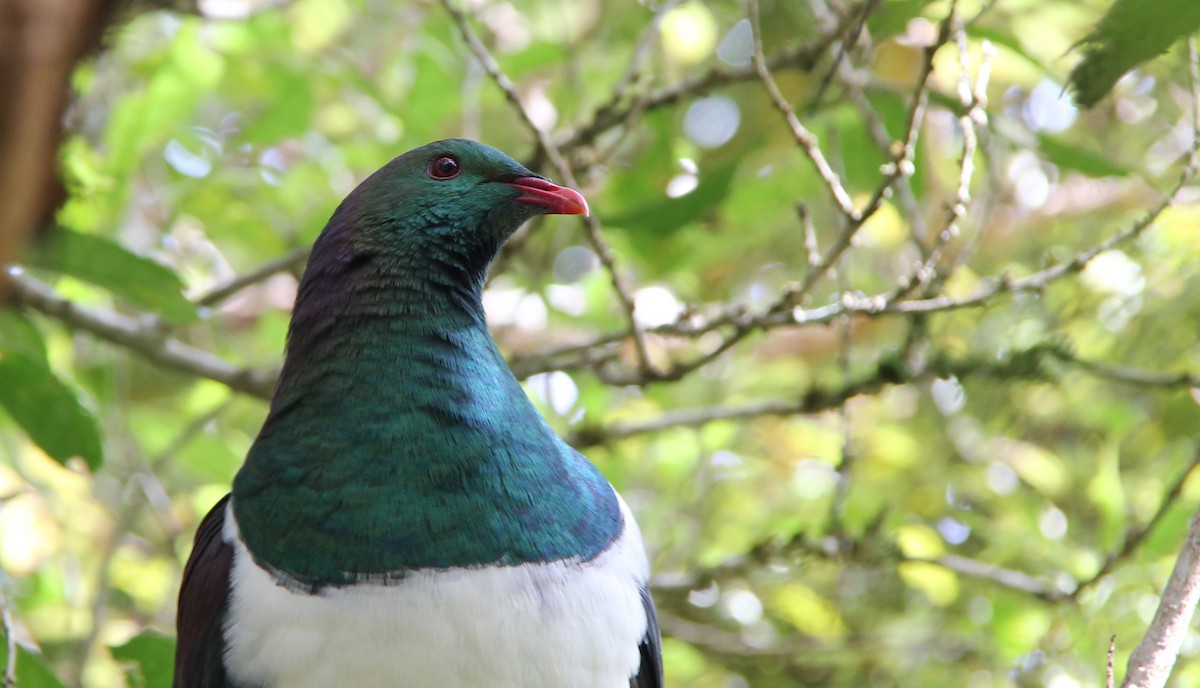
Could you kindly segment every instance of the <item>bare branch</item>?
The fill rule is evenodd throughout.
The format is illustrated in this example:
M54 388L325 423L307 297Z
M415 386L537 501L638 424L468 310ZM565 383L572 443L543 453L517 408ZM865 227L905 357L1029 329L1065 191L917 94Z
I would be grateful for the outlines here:
M860 539L841 539L833 547L814 543L800 536L782 542L773 537L754 544L743 554L687 576L652 581L654 588L664 590L693 589L723 580L746 578L749 572L770 562L786 561L801 557L813 557L866 564L862 557L862 552L883 550L885 560L890 563L917 562L938 566L962 575L987 581L1007 589L1051 602L1068 599L1063 585L1017 570L955 554L946 554L936 557L917 557L903 555L890 543L875 543ZM871 559L870 564L879 563Z
M1200 510L1191 519L1183 546L1163 593L1156 613L1145 635L1130 657L1123 688L1162 688L1170 677L1196 606L1200 599Z
M602 427L580 427L568 439L573 446L584 447L635 435L655 432L678 427L699 427L714 421L816 413L839 407L851 397L876 391L887 384L881 375L874 375L836 389L826 389L815 387L807 391L796 401L772 400L739 406L720 405L711 407L674 409L649 420L629 423L617 423Z
M880 361L874 371L838 386L815 385L789 399L763 400L738 406L723 404L706 407L673 409L648 419L604 425L580 425L567 439L577 449L633 436L683 427L701 427L711 422L820 413L839 408L853 397L873 393L890 386L910 383L925 379L955 377L961 379L976 377L1011 380L1046 380L1055 378L1055 372L1047 363L1059 363L1111 381L1168 389L1185 389L1200 386L1200 378L1187 374L1166 374L1122 368L1127 378L1114 378L1107 367L1075 356L1063 347L1042 345L1011 353L1001 360L982 357L953 357L940 352L929 352L922 367L917 370L906 368L903 354ZM1169 489L1156 515L1139 531L1130 534L1122 551L1114 554L1094 578L1080 584L1080 588L1092 585L1118 561L1127 557L1162 517L1163 513L1180 494L1186 477L1200 462L1200 453Z
M719 87L758 78L758 74L753 64L743 67L733 68L714 66L707 71L633 99L629 104L615 98L595 111L591 121L557 137L557 142L561 150L570 150L591 144L604 132L629 120L631 115L673 105L690 97L704 93ZM765 59L769 70L797 68L807 71L811 70L834 42L857 21L862 9L856 8L842 15L839 25L810 44L781 49Z
M934 564L963 575L990 581L1006 588L1031 595L1049 601L1061 599L1065 593L1062 589L1049 580L1032 576L1023 572L970 558L952 554L946 554L935 558L906 558L905 560Z
M1107 654L1106 671L1106 688L1114 688L1115 683L1114 659L1116 648L1116 635L1110 636L1110 642Z
M1192 130L1192 165L1200 164L1195 159L1200 153L1200 51L1198 51L1196 38L1192 36L1187 40L1188 60L1188 81L1191 98Z
M192 346L167 335L150 321L136 319L113 312L82 306L57 296L49 286L23 274L10 274L17 302L56 319L73 328L79 329L140 354L148 360L165 368L220 382L237 391L263 399L270 399L277 373L246 368L240 368L209 352Z
M807 266L810 271L820 264L821 260L821 256L815 227L811 214L807 206L803 203L797 203L797 212L803 229L804 245L807 261Z
M654 9L654 17L644 30L631 54L626 70L611 89L611 102L623 102L632 86L636 86L640 80L642 65L659 42L661 26L665 16L682 2L682 0L667 0Z
M839 68L839 78L850 102L856 107L866 123L866 128L875 145L885 157L893 157L894 142L884 123L883 119L867 97L862 81L863 77L848 62L843 62ZM896 180L895 185L898 201L905 216L911 226L913 243L924 258L928 256L925 244L928 231L927 223L908 176L901 176ZM819 256L817 261L809 260L810 267L819 263Z
M707 353L654 375L653 380L675 380L703 366L750 335L776 328L826 324L847 313L875 317L897 314L929 314L969 308L991 307L1001 295L1024 292L1041 292L1058 280L1081 271L1100 253L1120 246L1141 236L1174 201L1180 190L1196 176L1196 167L1189 164L1160 202L1126 229L1093 246L1079 251L1068 261L1053 265L1020 279L1000 275L983 280L983 285L971 294L956 298L944 294L922 299L899 300L897 294L901 288L880 294L864 296L843 295L841 301L814 308L792 307L801 287L797 285L786 288L776 302L763 311L755 313L741 305L732 305L706 317L697 316L693 310L674 323L649 329L650 334L682 336L694 340L709 332L732 328L719 344ZM622 334L600 335L590 343L514 359L513 364L524 376L552 370L567 370L590 367L612 384L643 384L648 380L642 371L635 377L601 373L596 361L607 363L615 359L611 352L597 357L595 349L608 347L624 338ZM1186 382L1190 377L1167 374L1145 373L1096 364L1094 372L1132 384L1165 385Z
M234 278L228 282L213 289L195 300L199 306L213 306L227 299L236 293L252 285L263 281L281 272L292 270L305 262L311 251L309 246L296 248L252 271Z
M774 105L783 115L796 141L810 159L827 188L836 205L846 217L855 219L859 217L852 200L843 185L838 174L834 171L824 156L817 139L800 121L795 112L778 87L765 61L759 23L759 13L757 0L747 0L747 7L754 38L752 61L758 75L768 92Z
M956 299L943 295L926 299L906 301L887 306L883 310L902 313L927 313L982 305L1001 293L1040 291L1050 283L1066 275L1080 272L1099 254L1135 239L1147 230L1160 215L1170 206L1181 189L1195 176L1196 168L1190 164L1174 186L1157 205L1151 208L1145 215L1126 230L1097 245L1078 253L1069 261L1049 267L1024 278L1016 279L999 278L967 297Z
M0 588L0 630L3 634L5 640L6 654L5 670L0 684L5 688L15 688L16 684L17 644L12 617L7 598L4 591Z
M474 31L462 10L451 0L442 0L442 5L455 21L461 35L481 65L521 116L524 123L533 134L541 152L544 152L565 183L577 187L578 183L568 163L557 146L546 132L536 125L526 109L514 84L501 69L494 57ZM635 308L630 289L617 266L613 252L602 235L598 217L589 214L585 219L586 235L601 263L609 273L612 285L628 321L629 333L633 340L638 354L639 368L645 377L650 371L650 359L643 335L634 313Z
M1175 505L1181 495L1187 480L1200 464L1200 452L1196 452L1188 466L1183 469L1164 494L1154 515L1141 527L1130 529L1119 549L1109 554L1101 566L1093 576L1081 582L1072 594L1072 598L1078 598L1082 592L1090 588L1115 569L1118 564L1129 558Z
M958 119L963 142L959 166L959 177L954 197L948 211L945 225L935 238L922 263L911 278L904 278L896 296L915 290L922 290L933 282L938 273L938 264L948 243L961 233L961 224L966 217L971 203L971 185L975 171L975 158L978 142L976 127L984 128L987 122L986 105L986 89L990 76L991 62L996 52L989 42L983 41L983 57L974 86L971 82L968 60L969 49L965 30L961 21L955 16L952 30L957 50L960 72L957 90L963 110Z
M832 169L821 150L816 137L801 123L794 110L783 96L766 65L761 40L757 0L747 0L747 7L754 35L753 63L776 108L782 113L796 141L813 164L844 219L845 223L832 245L817 264L809 268L797 289L784 295L772 310L785 311L802 299L833 266L839 258L851 245L855 235L868 219L879 209L894 183L901 178L911 175L916 141L924 114L927 98L927 84L933 68L933 58L939 48L949 39L949 23L955 18L953 4L950 15L943 22L937 40L925 50L921 71L914 91L908 119L898 158L887 165L884 176L873 195L862 209L856 209L838 174Z

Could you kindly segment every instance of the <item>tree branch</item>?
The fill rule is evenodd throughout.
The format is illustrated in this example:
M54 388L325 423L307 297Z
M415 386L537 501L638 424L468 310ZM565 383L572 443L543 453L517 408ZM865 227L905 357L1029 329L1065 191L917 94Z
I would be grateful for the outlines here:
M983 356L953 357L941 352L929 352L921 369L912 369L905 365L902 356L893 356L880 360L874 370L840 386L815 385L792 398L764 400L737 406L725 404L703 407L672 409L650 419L604 425L581 425L568 436L568 442L579 449L637 435L659 432L680 427L699 427L718 421L820 413L838 408L853 397L876 392L886 387L911 383L930 378L960 378L983 377L993 379L1038 381L1053 379L1057 376L1047 364L1052 362L1075 368L1085 373L1111 381L1167 389L1185 389L1200 386L1200 377L1187 374L1168 374L1122 368L1125 378L1114 377L1107 367L1075 356L1065 348L1051 345L1038 345L1022 351L1011 352L1001 360ZM1170 502L1177 498L1187 475L1200 463L1200 453L1168 492L1158 514L1144 527L1146 531L1153 528ZM1130 534L1127 546L1133 549L1147 533ZM1107 564L1097 577L1106 573L1111 564Z
M14 289L16 302L59 320L70 327L86 331L100 338L128 349L165 368L220 382L237 391L266 400L272 396L276 373L246 368L240 368L209 352L168 336L150 321L128 317L117 313L81 306L56 295L49 286L26 275L9 273Z
M1046 579L1033 576L1018 570L1006 568L995 564L953 554L947 554L934 558L925 558L913 557L903 559L907 561L922 562L937 565L965 576L987 580L1009 589L1028 594L1047 601L1055 601L1064 597L1065 592L1061 587Z
M1162 688L1170 677L1196 606L1200 599L1200 510L1191 519L1183 546L1163 593L1156 613L1145 635L1130 657L1123 688Z
M1130 657L1122 688L1163 688L1169 679L1186 635L1196 606L1200 599L1200 509L1190 521L1184 542L1155 614L1146 633ZM1200 163L1200 59L1194 38L1188 40L1189 84L1193 103L1192 124L1193 144L1187 168L1194 170ZM1166 507L1182 489L1183 482L1200 459L1200 452L1174 486L1146 530L1161 517Z
M864 296L844 294L839 301L815 308L788 307L796 298L800 285L787 286L774 304L757 313L740 304L724 308L706 317L697 315L695 309L685 313L677 322L648 329L647 334L682 337L695 340L705 334L725 328L734 330L709 352L654 375L654 381L674 380L701 367L751 334L777 328L826 324L847 313L873 317L897 314L929 314L969 308L990 307L1000 295L1024 292L1041 292L1058 280L1081 271L1099 254L1127 243L1142 235L1174 201L1181 189L1196 176L1197 167L1194 155L1173 186L1154 207L1130 226L1096 245L1079 251L1070 260L1050 266L1023 278L1014 279L1004 274L987 278L974 293L958 298L942 294L925 298L902 300L896 297L910 288L902 285L888 292ZM632 377L604 371L597 364L596 350L608 347L620 341L624 334L604 334L587 343L515 358L512 364L524 374L591 367L604 380L613 384L643 384L648 381L640 372ZM1135 385L1140 374L1149 375L1141 384L1165 384L1178 376L1161 379L1157 373L1141 373L1095 364L1097 370ZM606 355L599 359L603 364L614 360L616 356Z

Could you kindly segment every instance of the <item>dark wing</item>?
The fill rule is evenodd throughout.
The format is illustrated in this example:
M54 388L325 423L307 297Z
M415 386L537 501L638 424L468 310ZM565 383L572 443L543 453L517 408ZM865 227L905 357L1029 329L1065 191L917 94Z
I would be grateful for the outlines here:
M176 620L177 640L173 688L234 688L226 676L223 661L224 644L223 623L229 596L229 579L234 550L221 538L229 495L225 495L202 520L196 534L192 551L183 573Z
M649 591L644 584L640 590L641 597L647 620L647 629L646 634L639 646L639 652L641 661L638 673L630 679L630 688L663 688L663 673L661 651L661 638L656 609Z

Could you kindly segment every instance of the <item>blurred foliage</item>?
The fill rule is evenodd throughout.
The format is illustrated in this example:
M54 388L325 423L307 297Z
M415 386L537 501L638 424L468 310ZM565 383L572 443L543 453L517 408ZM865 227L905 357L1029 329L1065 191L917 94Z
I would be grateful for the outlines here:
M1084 58L1071 72L1070 81L1076 92L1077 101L1087 107L1091 107L1107 94L1120 77L1139 64L1163 53L1181 38L1194 34L1200 27L1200 6L1189 0L1151 0L1147 3L1133 0L1116 0L1092 33L1084 38Z
M1186 50L1173 50L1122 78L1093 111L1078 111L1062 88L1079 55L1071 50L1103 17L1102 3L1071 0L963 1L954 6L965 32L936 49L910 165L829 270L791 304L814 259L827 253L850 226L751 67L752 30L743 2L623 3L600 0L471 0L466 15L518 91L530 119L561 145L631 287L652 365L679 375L640 380L624 311L577 218L538 220L504 253L486 296L496 336L554 426L585 448L637 512L653 558L669 686L704 688L747 686L1101 686L1109 638L1116 634L1118 668L1146 629L1200 493L1190 473L1197 460L1200 293L1200 188L1189 182L1144 232L1131 232L1177 183L1195 142ZM433 139L465 134L537 164L545 160L524 118L477 63L444 5L380 0L208 0L197 15L147 11L114 32L109 49L78 70L62 163L72 190L55 232L22 269L75 308L129 317L145 346L187 345L233 367L268 371L278 364L301 261L289 261L232 291L228 284L310 244L343 194L394 155ZM226 490L267 409L263 401L204 378L199 367L153 364L127 344L95 337L64 308L43 305L0 314L0 537L0 591L10 607L20 686L163 686L169 682L175 591L197 522ZM762 41L775 81L861 208L895 169L926 58L952 8L945 2L886 0L859 5L762 0ZM830 309L909 284L923 262L935 271L892 304L926 303L924 310ZM1200 635L1189 635L1174 685L1200 683ZM1125 231L1130 238L1053 278L1043 276ZM974 114L973 174L963 175L964 115ZM987 69L986 106L969 90ZM1035 288L1008 288L1032 276Z

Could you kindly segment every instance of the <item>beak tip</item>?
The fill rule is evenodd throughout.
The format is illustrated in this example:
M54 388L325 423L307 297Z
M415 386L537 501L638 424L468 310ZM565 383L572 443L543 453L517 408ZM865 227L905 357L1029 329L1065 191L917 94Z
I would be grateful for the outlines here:
M577 191L568 187L559 186L539 177L521 177L506 184L522 192L516 201L546 208L548 213L555 214L590 216L590 208L585 198Z

